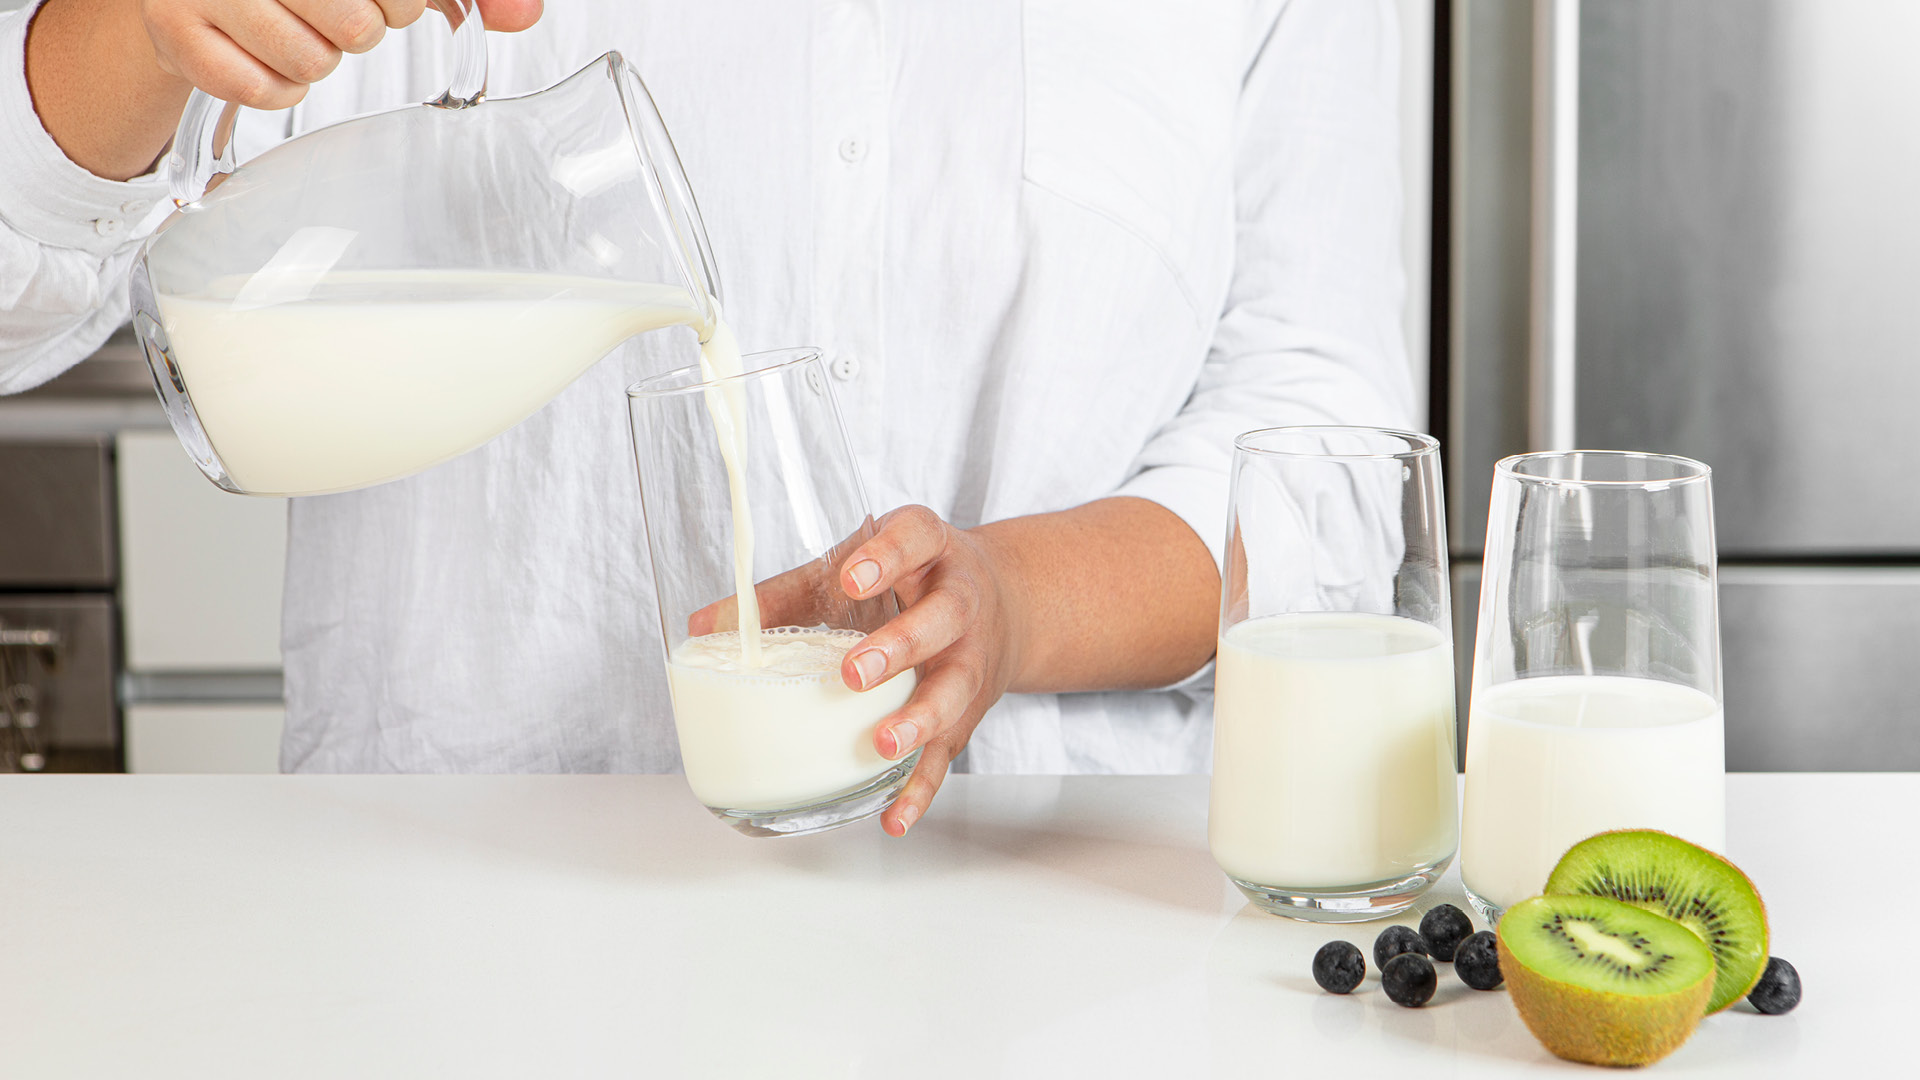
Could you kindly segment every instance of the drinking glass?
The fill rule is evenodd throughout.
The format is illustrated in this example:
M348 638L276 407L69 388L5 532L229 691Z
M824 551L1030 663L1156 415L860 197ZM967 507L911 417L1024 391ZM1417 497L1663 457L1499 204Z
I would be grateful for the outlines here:
M1251 432L1236 439L1217 660L1209 841L1216 861L1253 904L1274 913L1310 921L1345 922L1383 917L1408 906L1440 876L1456 851L1455 711L1447 560L1438 443L1426 434L1360 427L1288 427Z
M1610 451L1572 451L1511 456L1495 465L1469 711L1461 870L1471 903L1490 921L1514 903L1538 894L1559 857L1576 842L1602 830L1660 828L1717 851L1724 848L1724 741L1710 470L1700 462L1674 456Z
M862 693L848 689L841 679L841 661L849 647L893 617L899 609L891 592L861 601L848 598L840 586L842 562L875 532L836 403L816 350L785 350L744 356L740 374L711 378L697 366L643 380L627 394L675 722L685 773L694 794L721 820L750 836L798 835L830 829L878 813L894 799L919 757L918 750L897 762L884 759L872 744L876 723L906 702L916 682L909 671ZM736 555L742 538L750 538L745 568L765 631L757 664L740 632ZM730 410L742 486L734 488L716 419Z

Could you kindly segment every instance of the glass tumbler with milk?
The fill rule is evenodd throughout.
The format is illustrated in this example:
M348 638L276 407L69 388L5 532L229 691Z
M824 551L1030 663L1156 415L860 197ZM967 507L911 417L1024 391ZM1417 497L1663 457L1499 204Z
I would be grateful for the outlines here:
M723 821L749 836L799 835L833 828L880 812L895 798L920 756L917 750L898 762L883 759L872 742L878 721L907 702L917 681L911 670L861 693L847 688L840 671L848 649L898 613L892 593L861 601L848 598L840 586L842 564L875 530L820 354L804 349L734 356L710 344L701 365L650 378L628 390L631 421L675 722L686 778L695 796Z
M1489 517L1467 733L1461 872L1471 903L1491 921L1510 905L1537 894L1561 855L1579 839L1612 829L1649 828L1671 832L1715 851L1725 850L1724 740L1710 469L1687 458L1624 452L1572 451L1513 456L1497 463Z
M1383 917L1408 906L1440 876L1455 854L1457 836L1453 654L1438 442L1412 432L1350 427L1291 427L1251 432L1236 439L1217 661L1209 839L1213 856L1237 887L1263 910L1308 921L1345 922Z

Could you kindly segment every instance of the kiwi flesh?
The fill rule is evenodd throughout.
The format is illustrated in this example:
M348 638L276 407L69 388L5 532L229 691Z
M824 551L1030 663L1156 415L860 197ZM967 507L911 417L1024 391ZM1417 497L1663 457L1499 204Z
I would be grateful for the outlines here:
M1548 894L1583 894L1608 897L1658 913L1693 930L1712 950L1718 971L1707 1011L1710 1015L1732 1005L1750 992L1764 971L1769 953L1769 934L1764 903L1748 877L1721 856L1671 834L1650 830L1625 830L1598 834L1574 845L1559 861L1543 889Z
M1698 937L1677 923L1637 907L1598 896L1539 896L1510 907L1498 922L1497 943L1500 965L1514 1003L1527 1027L1550 1052L1569 1061L1616 1066L1642 1065L1661 1059L1687 1041L1702 1017L1714 983L1715 969L1712 954Z

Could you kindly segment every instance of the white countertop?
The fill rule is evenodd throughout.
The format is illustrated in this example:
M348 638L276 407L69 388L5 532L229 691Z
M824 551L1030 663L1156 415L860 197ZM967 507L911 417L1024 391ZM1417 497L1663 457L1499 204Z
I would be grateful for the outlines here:
M1552 1059L1527 1033L1504 994L1469 991L1442 965L1438 997L1418 1011L1388 1003L1373 976L1350 998L1320 993L1308 974L1312 952L1337 935L1369 947L1384 922L1320 929L1249 909L1215 868L1205 845L1205 777L954 777L908 840L887 839L870 821L820 837L749 841L706 816L677 777L39 777L0 777L0 1073L24 1077L415 1077L424 1076L873 1077L1508 1076L1550 1069L1604 1075ZM1890 988L1883 942L1909 940L1920 876L1913 835L1920 774L1730 776L1730 855L1754 877L1770 907L1775 950L1799 967L1807 996L1794 1014L1767 1018L1736 1004L1654 1070L1672 1076L1815 1076L1910 1062L1911 993ZM1466 904L1451 872L1428 902Z

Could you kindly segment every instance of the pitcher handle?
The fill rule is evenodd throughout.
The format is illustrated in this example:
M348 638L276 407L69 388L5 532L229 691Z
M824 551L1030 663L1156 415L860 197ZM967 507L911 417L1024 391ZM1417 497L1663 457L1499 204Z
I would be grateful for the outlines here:
M173 201L177 207L196 202L235 168L233 136L239 104L219 100L196 88L189 96L167 160L167 173ZM486 93L487 55L484 27L475 0L430 0L432 6L444 15L453 31L454 71L447 90L428 104L445 108L464 108L480 102Z

